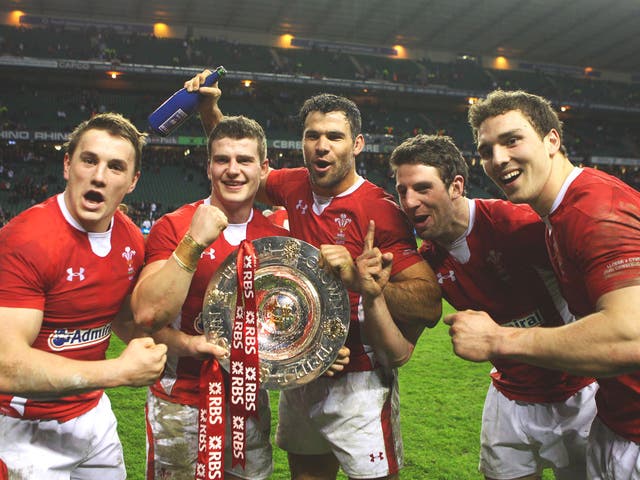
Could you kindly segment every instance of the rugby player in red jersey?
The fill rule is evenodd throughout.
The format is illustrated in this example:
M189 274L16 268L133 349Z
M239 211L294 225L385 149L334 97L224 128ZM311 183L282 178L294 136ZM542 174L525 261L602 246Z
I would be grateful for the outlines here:
M449 324L455 351L464 358L481 361L497 358L510 358L539 366L597 378L599 389L596 395L597 414L590 431L587 458L587 478L591 480L609 479L628 480L640 478L640 302L640 194L617 178L593 169L575 167L566 156L560 122L549 102L541 97L521 91L496 91L470 109L469 118L485 171L512 202L529 204L545 222L547 249L564 297L578 321L555 328L514 328L496 325L485 313L473 311L460 312L444 319Z
M522 328L559 326L574 320L560 294L547 253L544 238L545 227L539 216L527 205L515 205L504 200L466 198L468 165L450 137L419 135L405 141L393 151L390 158L401 206L424 241L420 251L434 270L445 297L456 310L483 310L498 324ZM572 480L585 477L585 461L587 437L595 412L594 396L597 387L593 379L530 365L514 359L494 358L491 384L485 400L481 431L480 471L489 479L540 479L543 468L552 468L556 479Z
M139 178L144 137L130 122L120 115L108 113L98 115L78 126L70 136L64 160L65 191L21 213L0 231L0 438L0 458L6 463L10 476L42 480L74 478L120 480L126 477L122 449L116 430L116 420L103 389L108 387L150 385L161 374L166 359L166 346L155 344L151 338L134 338L118 358L104 360L111 331L130 339L135 329L128 299L144 262L144 245L141 231L118 208L125 195L133 191Z

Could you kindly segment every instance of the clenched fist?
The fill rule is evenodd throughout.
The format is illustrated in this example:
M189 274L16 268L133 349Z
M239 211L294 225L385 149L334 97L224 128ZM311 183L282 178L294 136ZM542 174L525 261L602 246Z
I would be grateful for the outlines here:
M166 361L167 347L163 344L157 344L149 337L137 338L132 340L118 358L122 381L122 384L128 386L145 386L153 384L160 376L164 368Z
M189 233L194 240L201 245L208 246L216 240L220 234L228 226L228 220L225 214L217 206L200 204L197 208L192 218L189 229Z

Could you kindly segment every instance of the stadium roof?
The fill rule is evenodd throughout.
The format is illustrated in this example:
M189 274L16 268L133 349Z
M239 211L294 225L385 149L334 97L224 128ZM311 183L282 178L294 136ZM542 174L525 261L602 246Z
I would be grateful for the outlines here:
M87 18L94 20L145 23L163 22L168 24L278 35L287 33L301 38L379 46L402 45L409 48L482 56L502 55L542 63L551 63L630 73L640 73L640 0L181 0L8 0L9 9L16 8L35 15Z

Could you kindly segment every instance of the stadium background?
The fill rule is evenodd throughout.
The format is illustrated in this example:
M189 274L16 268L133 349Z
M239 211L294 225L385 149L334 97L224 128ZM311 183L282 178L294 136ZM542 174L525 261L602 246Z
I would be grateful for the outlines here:
M300 164L299 129L295 115L302 98L324 90L348 95L361 106L368 147L357 163L360 173L393 192L386 163L387 153L406 137L421 131L451 135L465 153L472 167L471 196L499 195L480 172L466 118L467 104L496 87L521 88L552 98L566 126L566 142L573 162L610 170L635 186L640 185L640 72L640 37L635 24L640 14L640 2L587 0L571 2L544 0L515 2L506 0L458 1L301 1L271 0L218 1L192 0L188 2L111 0L106 2L11 0L0 15L0 123L0 212L4 221L31 204L62 189L60 146L71 127L95 111L116 110L130 117L142 130L146 128L146 116L185 80L205 66L224 65L230 73L221 84L224 92L221 105L225 113L254 116L265 128L269 139L269 156L276 167ZM199 122L194 118L170 138L153 137L144 156L144 177L127 201L138 224L206 194L205 155Z
M565 124L565 140L572 162L609 171L638 189L640 183L640 37L637 33L640 4L637 0L520 0L315 0L232 0L146 1L10 0L0 4L0 225L29 206L63 190L61 145L74 125L96 112L116 110L131 118L139 128L146 129L146 116L187 79L204 67L225 66L229 73L221 82L223 112L251 116L264 125L269 142L269 157L274 168L301 164L300 129L295 116L303 98L325 90L350 97L361 107L368 148L358 158L358 172L393 193L393 183L386 164L387 155L402 139L420 132L451 135L463 151L471 168L470 197L500 196L481 171L466 120L467 106L496 87L525 89L551 98ZM489 366L468 364L452 357L445 329L439 327L426 334L411 362L402 371L403 422L408 466L403 478L475 478L479 420ZM126 198L131 215L140 227L182 204L206 196L209 187L204 168L206 156L200 123L194 117L169 138L152 137L143 155L143 174L135 192ZM124 389L112 392L132 478L141 478L140 463L144 457L143 390ZM287 478L284 456L278 451L275 478Z

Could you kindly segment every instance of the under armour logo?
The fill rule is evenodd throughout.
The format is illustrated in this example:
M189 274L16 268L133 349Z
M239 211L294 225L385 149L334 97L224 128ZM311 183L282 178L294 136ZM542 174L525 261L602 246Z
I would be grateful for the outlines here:
M369 454L370 458L370 462L373 463L377 460L384 460L384 455L382 451L380 451L376 454L372 453Z
M457 281L456 280L455 273L453 270L449 270L448 274L443 274L439 272L437 274L437 280L440 285L442 285L446 279L450 280L453 282Z
M67 274L66 280L70 282L76 277L82 282L85 278L85 274L84 276L85 269L82 267L79 268L78 272L74 272L72 268L70 266L66 271L68 275Z
M300 210L302 215L306 214L306 213L308 206L307 204L303 203L303 201L302 200L298 200L298 201L295 208L298 210Z
M210 260L214 260L216 258L215 255L215 249L211 248L208 250L206 250L202 252L201 257L202 258L205 256L209 256Z

